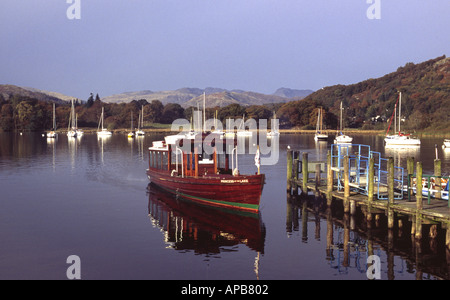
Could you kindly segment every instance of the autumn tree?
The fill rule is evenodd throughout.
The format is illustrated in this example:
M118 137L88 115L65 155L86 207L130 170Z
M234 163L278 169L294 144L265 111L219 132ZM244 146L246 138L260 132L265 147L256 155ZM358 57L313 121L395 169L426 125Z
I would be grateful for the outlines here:
M181 106L181 105L174 103L169 103L164 106L162 113L161 122L162 123L166 124L170 124L175 120L180 118L184 118L184 110Z

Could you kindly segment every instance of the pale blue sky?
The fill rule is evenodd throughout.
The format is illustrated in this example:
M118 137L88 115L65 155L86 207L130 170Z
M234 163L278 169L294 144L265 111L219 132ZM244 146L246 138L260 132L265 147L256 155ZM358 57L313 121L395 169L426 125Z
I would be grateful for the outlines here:
M97 93L102 97L127 91L150 90L158 91L186 87L240 89L272 94L279 87L316 90L329 85L354 83L370 78L375 78L394 71L408 62L418 63L444 54L450 56L450 0L381 0L381 20L369 20L365 14L370 5L364 0L124 0L81 0L81 20L68 20L66 12L70 5L64 0L0 0L0 84L11 84L58 92L86 100L90 92Z

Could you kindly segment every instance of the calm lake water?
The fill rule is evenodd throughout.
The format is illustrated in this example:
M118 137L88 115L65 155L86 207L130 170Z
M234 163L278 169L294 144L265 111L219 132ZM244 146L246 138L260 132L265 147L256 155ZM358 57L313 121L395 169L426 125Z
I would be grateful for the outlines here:
M39 134L29 133L22 134L0 133L0 279L67 279L66 272L70 265L66 261L70 255L78 255L81 261L81 279L281 279L366 279L368 245L374 249L374 253L380 257L382 279L449 279L446 256L441 237L431 246L426 239L419 255L411 245L410 233L395 232L395 247L387 247L385 241L387 230L381 226L370 237L358 228L347 233L338 215L330 222L321 214L305 213L300 206L288 204L286 193L286 147L309 152L309 160L325 160L330 143L316 145L312 135L281 135L280 140L280 155L278 164L261 167L266 179L261 201L260 217L236 216L180 202L150 186L145 173L148 164L147 149L153 140L163 138L158 134L148 134L142 138L128 139L125 134L115 134L107 139L98 139L96 134L87 134L75 140L70 140L62 133L56 141L48 141ZM442 138L425 138L420 149L405 151L384 151L382 136L361 136L354 137L354 143L369 145L385 157L393 155L397 163L404 165L406 157L413 156L424 163L424 173L432 173L436 143L444 174L450 174L450 151L441 150ZM256 171L251 154L240 157L239 166L242 173ZM327 237L332 227L332 245L327 247ZM348 248L344 246L344 234L349 234Z

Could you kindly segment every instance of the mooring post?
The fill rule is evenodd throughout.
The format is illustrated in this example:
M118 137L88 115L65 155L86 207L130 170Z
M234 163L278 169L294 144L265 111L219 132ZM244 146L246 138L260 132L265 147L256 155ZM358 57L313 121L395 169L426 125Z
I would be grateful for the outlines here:
M302 185L303 183L302 188L303 193L307 194L307 184L309 175L308 172L308 154L307 152L303 152L302 155L302 174L303 178Z
M368 202L366 218L368 224L371 224L372 218L372 206L374 194L374 169L375 161L372 155L371 156L369 160L369 167L367 179L368 181Z
M393 157L389 157L388 160L388 164L387 168L388 174L387 182L388 186L388 205L392 205L394 202L394 161Z
M417 211L416 216L416 223L415 238L417 239L421 239L422 237L422 211L423 207L422 194L422 177L423 171L421 162L417 162L416 171L416 207Z
M407 165L408 183L408 188L411 188L412 184L411 185L412 176L414 173L414 157L408 157L407 160ZM413 195L412 189L408 189L407 191L407 195L408 201L411 201L412 193Z
M331 209L328 207L326 212L327 216L327 233L326 240L327 248L326 246L327 259L331 259L333 256L333 250L334 240L333 242L334 234L334 226L333 222Z
M321 166L318 162L315 167L315 190L318 191L319 189L321 177Z
M292 181L293 157L293 151L291 150L287 150L287 192L291 192Z
M442 177L441 168L441 160L439 159L435 159L434 162L434 166L435 184L435 189L437 190L435 198L441 198L441 188L442 190L441 183L441 175Z
M370 157L369 164L368 184L368 198L369 204L372 204L374 193L374 167L375 161L373 157Z
M299 162L299 152L295 151L293 153L293 172L292 179L293 177L292 186L293 192L292 190L293 195L298 195L298 186L299 174L298 170Z
M394 203L394 161L393 157L389 157L388 160L388 204L387 209L388 225L388 229L393 229L394 225L394 212L392 208L392 206Z
M346 154L346 156L344 156L343 165L344 163L344 212L347 213L350 211L350 206L349 199L350 195L349 176L349 158Z
M417 162L416 175L416 208L418 212L421 212L423 208L422 193L422 183L423 171L422 164L421 162Z
M447 223L446 226L446 240L445 242L447 250L447 253L450 253L450 223ZM450 265L450 261L448 261L449 266Z
M331 152L332 151L328 150L327 157L327 204L329 205L331 204L333 187L333 172L331 168L331 164L332 160Z

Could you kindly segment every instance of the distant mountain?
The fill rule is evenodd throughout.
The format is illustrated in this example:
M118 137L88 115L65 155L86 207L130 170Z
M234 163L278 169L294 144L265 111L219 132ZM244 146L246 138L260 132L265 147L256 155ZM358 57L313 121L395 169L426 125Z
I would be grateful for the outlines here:
M202 107L204 93L207 95L206 103L207 107L213 107L217 106L222 107L235 103L244 106L269 104L274 103L282 103L302 99L307 95L311 94L312 90L297 90L285 88L278 89L274 94L270 95L255 92L240 90L229 90L221 88L209 87L204 89L184 87L176 90L158 91L145 90L130 92L126 92L101 98L104 103L128 103L134 100L139 100L144 99L150 102L154 100L159 100L165 105L168 103L175 103L179 104L185 108L192 106L196 107L198 102ZM24 96L44 101L52 101L60 103L64 103L76 98L59 93L40 90L35 88L21 87L10 85L0 85L0 94L5 100L9 99L12 95Z
M286 88L280 88L272 95L288 98L297 98L298 101L298 98L304 98L314 92L313 90L301 90Z
M76 99L76 97L70 96L65 95L61 93L48 91L41 90L34 88L24 87L22 88L32 92L36 92L41 93L60 99L64 101L70 102L71 100Z
M68 100L65 99L74 99L73 97L69 97L58 93L51 92L47 92L35 89L29 88L24 88L13 85L0 85L0 94L3 99L7 100L11 97L15 95L23 97L27 97L36 99L42 101L49 101L59 103L63 103Z
M128 103L134 100L139 100L144 99L150 102L154 100L160 100L164 105L168 103L176 103L181 105L186 102L202 94L203 94L203 90L195 88L183 88L178 90L168 91L162 91L154 92L149 90L133 92L127 92L119 94L103 97L102 100L103 102L112 103Z
M192 106L196 107L198 102L202 107L203 99L203 93L207 94L206 101L206 107L212 107L217 106L221 107L235 103L246 106L251 105L260 105L268 103L281 103L291 100L286 97L275 95L269 95L253 92L238 90L230 90L209 87L204 89L194 88L183 88L171 91L161 91L157 92L149 91L129 92L110 96L102 98L102 101L110 103L127 103L135 100L146 99L149 103L153 100L160 100L164 105L168 103L177 103L184 107Z
M277 96L269 95L262 94L253 92L241 92L225 91L223 92L215 93L206 95L206 107L223 107L232 104L239 104L243 106L257 105L261 105L271 103L283 103L289 101L286 98ZM191 106L196 107L198 102L201 108L203 101L203 95L194 98L183 104L182 106L187 107Z

